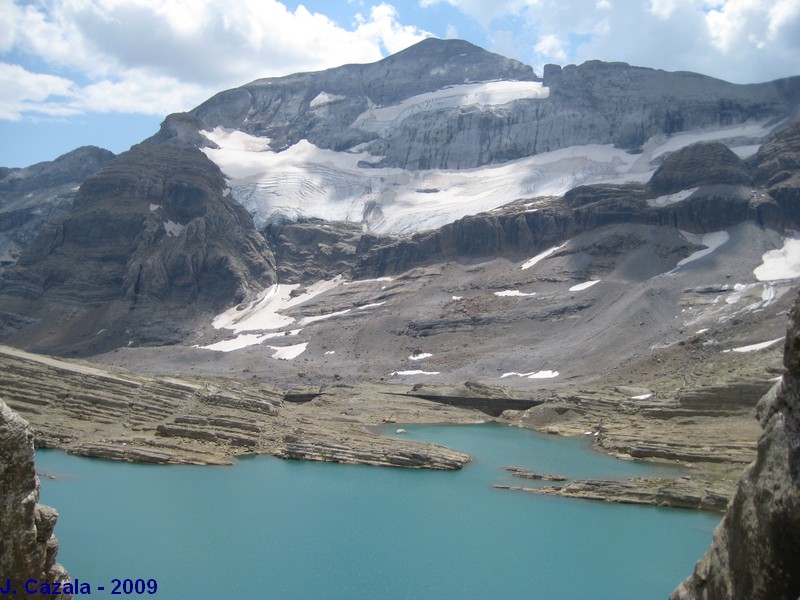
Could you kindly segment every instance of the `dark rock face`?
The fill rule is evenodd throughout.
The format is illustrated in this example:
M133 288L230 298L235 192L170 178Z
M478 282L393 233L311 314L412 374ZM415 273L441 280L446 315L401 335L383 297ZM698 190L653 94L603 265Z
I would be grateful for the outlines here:
M52 161L39 163L23 169L4 169L0 171L0 271L16 262L23 248L34 239L38 232L46 222L67 212L74 198L76 189L86 178L100 170L114 158L114 154L104 149L89 146L79 148Z
M764 430L759 442L757 459L743 474L734 497L722 522L715 532L712 544L706 554L697 564L693 573L670 597L675 600L703 599L762 600L782 599L793 600L800 596L800 525L800 300L794 306L786 339L784 359L785 372L782 381L759 402L757 416Z
M407 98L462 83L500 80L539 81L531 68L462 41L429 39L374 64L348 65L330 70L261 80L218 94L178 120L196 119L203 128L227 127L270 138L273 150L282 150L305 138L322 149L345 150L359 146L381 160L378 165L411 169L463 169L507 161L574 145L609 144L636 150L651 136L792 115L800 96L800 78L783 79L780 84L737 85L691 73L670 73L618 63L589 62L562 68L549 64L542 84L550 90L547 98L524 98L487 109L479 104L413 112L384 132L359 125L357 117L371 108L394 105Z
M244 300L274 281L274 264L271 252L244 209L226 196L224 179L218 168L197 149L168 144L143 144L133 148L83 184L68 215L47 224L3 281L0 310L48 321L22 327L11 339L22 345L40 347L52 352L92 352L129 343L170 343L186 337L185 325L202 315Z
M35 471L33 435L27 423L12 411L0 399L0 572L3 578L2 588L10 578L16 599L51 597L25 594L24 582L29 579L36 579L43 582L65 582L70 580L65 570L55 561L59 543L52 533L59 515L53 508L38 504L39 494L39 481ZM59 597L72 598L71 593Z
M314 219L290 223L272 223L265 228L263 233L274 253L278 271L278 279L283 283L294 283L319 280L329 278L331 275L350 271L354 264L363 235L362 228L359 224L340 222L329 223Z
M751 177L745 164L726 145L719 143L697 143L670 154L660 168L653 174L648 187L653 196L670 194L691 188L716 184L737 185L751 185Z
M799 117L777 131L762 146L753 160L754 166L754 178L758 184L764 186L782 209L796 218L800 213L800 119Z

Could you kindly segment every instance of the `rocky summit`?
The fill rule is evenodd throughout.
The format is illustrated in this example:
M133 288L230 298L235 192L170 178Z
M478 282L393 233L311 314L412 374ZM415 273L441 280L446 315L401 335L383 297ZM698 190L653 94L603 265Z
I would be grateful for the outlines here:
M0 394L30 422L39 445L113 459L168 463L224 464L237 455L266 452L285 458L433 469L459 469L470 457L445 448L377 435L367 427L389 423L487 421L590 439L599 450L624 458L678 464L675 477L550 482L511 490L571 497L729 511L711 552L678 594L706 598L701 590L778 589L756 577L741 583L734 576L746 557L735 541L752 533L747 523L768 523L773 533L791 520L793 473L776 459L796 433L790 427L795 328L785 334L800 275L800 77L740 86L692 73L671 73L613 62L547 67L542 72L461 41L430 39L379 62L260 80L218 94L188 113L169 115L157 134L116 157L97 149L80 149L51 163L0 172L0 224L4 256L0 284ZM776 559L770 582L786 573L786 563ZM742 485L735 491L742 470L755 459Z

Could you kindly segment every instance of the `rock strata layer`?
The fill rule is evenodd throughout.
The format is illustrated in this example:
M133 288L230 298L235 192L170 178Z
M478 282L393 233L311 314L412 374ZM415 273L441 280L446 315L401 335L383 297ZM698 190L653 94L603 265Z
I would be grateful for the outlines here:
M721 523L716 530L711 546L704 557L698 562L692 575L673 592L671 600L719 599L744 600L793 599L800 597L800 445L800 300L795 305L785 343L784 363L785 371L781 383L762 399L758 407L758 418L763 428L756 458L739 480L735 495Z
M2 579L0 587L5 587L9 579L15 599L47 598L51 595L29 594L25 592L25 582L30 579L49 583L69 581L69 577L63 567L55 561L59 543L52 533L59 515L53 508L39 504L39 481L35 471L33 434L28 424L0 400L0 575ZM58 594L58 598L72 598L71 594Z
M0 386L10 406L25 415L34 428L38 447L59 448L75 454L125 461L176 464L231 464L232 457L250 454L270 454L285 458L412 468L459 469L471 459L466 455L438 445L383 436L368 430L366 426L389 421L391 416L404 422L482 421L481 413L449 407L401 393L400 386L378 386L356 390L347 387L319 389L305 404L284 403L282 391L267 385L217 378L191 378L147 376L27 353L0 346Z

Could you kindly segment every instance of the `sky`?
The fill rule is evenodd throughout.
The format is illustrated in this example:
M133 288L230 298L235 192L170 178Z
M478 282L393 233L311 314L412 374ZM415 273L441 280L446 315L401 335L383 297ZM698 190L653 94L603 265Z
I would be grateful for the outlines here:
M119 153L155 133L166 114L190 110L220 90L236 87L259 78L329 68L343 64L373 62L430 36L465 39L483 48L530 64L539 75L545 63L578 64L594 58L674 71L689 70L737 83L756 83L800 74L800 0L387 0L380 2L357 0L0 0L0 166L19 167L54 158L81 145L93 144Z

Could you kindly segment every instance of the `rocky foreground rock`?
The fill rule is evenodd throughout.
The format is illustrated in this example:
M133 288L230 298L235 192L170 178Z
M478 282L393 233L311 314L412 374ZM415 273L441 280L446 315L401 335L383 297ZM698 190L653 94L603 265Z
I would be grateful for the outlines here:
M28 424L0 400L0 589L10 584L14 597L22 599L52 597L38 593L30 595L25 592L25 582L30 579L50 583L69 581L69 576L61 565L55 561L59 543L52 533L58 517L55 509L39 504L39 481L35 471L33 434ZM72 598L72 594L58 594L58 598Z
M791 323L786 337L784 360L785 372L781 381L758 405L758 417L763 429L756 459L747 469L739 481L735 495L714 535L712 545L696 566L693 574L672 593L671 600L710 600L714 599L749 600L795 599L800 597L800 458L800 301L793 308Z

